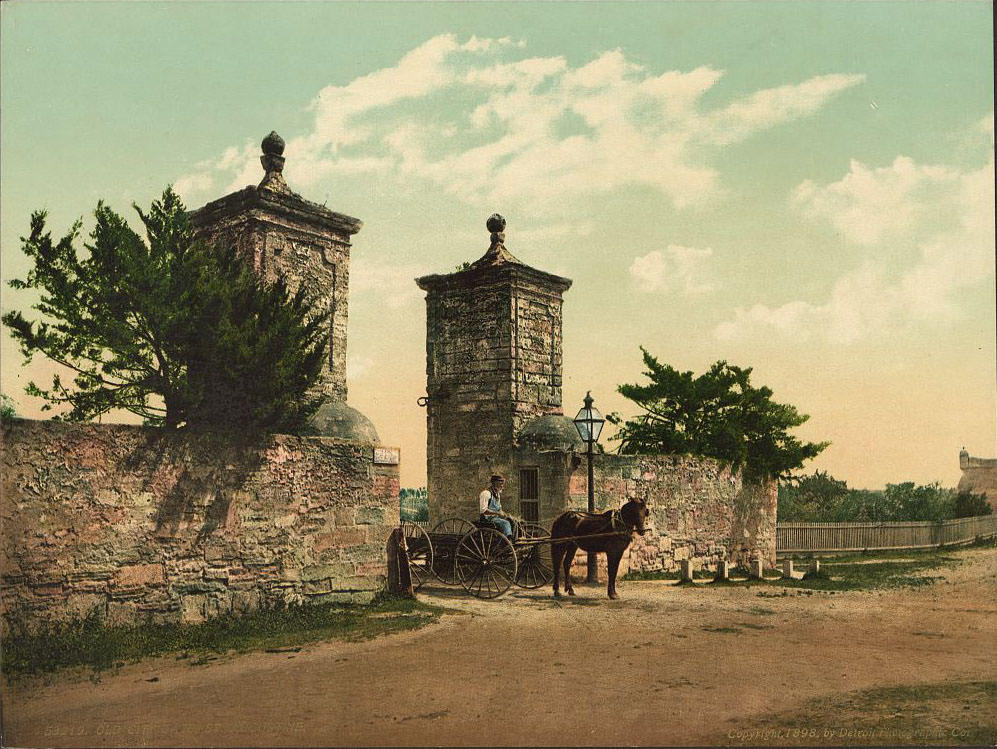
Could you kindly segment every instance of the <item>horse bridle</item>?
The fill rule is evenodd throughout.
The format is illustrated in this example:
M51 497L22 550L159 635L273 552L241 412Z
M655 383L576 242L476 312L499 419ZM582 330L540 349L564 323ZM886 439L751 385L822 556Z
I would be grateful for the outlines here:
M629 526L621 517L619 509L613 509L611 516L610 532L616 533L622 536L631 535L636 531L636 526ZM618 519L625 528L629 528L628 532L620 531L616 531L616 525Z

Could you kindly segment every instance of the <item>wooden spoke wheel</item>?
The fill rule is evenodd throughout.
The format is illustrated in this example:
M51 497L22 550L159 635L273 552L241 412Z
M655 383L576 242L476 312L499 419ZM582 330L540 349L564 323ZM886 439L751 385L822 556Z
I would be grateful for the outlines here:
M433 546L429 536L421 526L410 522L405 522L401 525L405 541L408 558L408 564L411 576L413 589L418 590L432 574L434 553Z
M515 548L510 540L500 531L490 528L478 528L464 535L457 544L455 555L455 568L459 581L468 592L477 597L489 599L502 595L515 582L517 571L517 561Z
M515 582L518 586L529 589L539 588L549 583L553 577L550 542L535 541L523 544L517 544L518 555L518 567ZM518 538L522 540L535 539L549 539L550 535L549 531L536 523L524 522L521 526L521 533Z
M457 577L454 562L455 551L458 543L465 534L476 529L473 524L463 519L455 517L450 517L440 521L429 533L434 540L434 557L432 569L434 575L442 582L449 585L456 585L460 582Z

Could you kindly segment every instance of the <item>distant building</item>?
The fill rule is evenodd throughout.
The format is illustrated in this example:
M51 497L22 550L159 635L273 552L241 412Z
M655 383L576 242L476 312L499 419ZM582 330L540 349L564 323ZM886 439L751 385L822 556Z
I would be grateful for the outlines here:
M956 490L961 492L966 491L978 494L985 494L991 507L997 510L997 459L989 459L970 456L964 447L959 454L959 461L962 474Z

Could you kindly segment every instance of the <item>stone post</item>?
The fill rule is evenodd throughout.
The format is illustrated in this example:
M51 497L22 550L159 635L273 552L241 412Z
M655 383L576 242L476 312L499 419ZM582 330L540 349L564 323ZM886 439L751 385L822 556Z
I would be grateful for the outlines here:
M821 570L820 561L816 559L810 560L807 576L816 577L821 574Z
M760 558L751 560L750 567L750 578L760 580L764 579L764 560Z
M786 579L792 579L794 576L794 564L792 559L787 559L783 561L782 577Z
M680 582L693 582L693 567L691 559L684 559L680 561Z
M716 574L715 572L714 581L729 581L730 577L730 562L722 560L717 563Z

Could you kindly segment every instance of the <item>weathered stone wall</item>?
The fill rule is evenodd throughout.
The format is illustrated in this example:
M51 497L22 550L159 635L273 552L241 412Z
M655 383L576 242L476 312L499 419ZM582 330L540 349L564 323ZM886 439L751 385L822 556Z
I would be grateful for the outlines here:
M521 275L511 287L513 346L512 398L514 402L513 434L518 434L527 422L539 416L562 413L562 290L560 286L553 285L543 277Z
M776 482L754 483L744 481L739 473L733 473L714 459L689 456L637 456L598 454L594 458L596 511L621 507L630 498L644 499L650 511L644 536L636 535L621 566L622 571L677 570L682 559L693 559L697 569L714 569L717 561L723 560L746 565L752 557L760 556L770 567L775 565L775 535L777 486ZM584 511L587 507L587 468L584 455L582 461L571 476L569 484L569 509ZM579 551L575 568L584 566L585 554Z
M2 609L6 625L32 627L44 621L84 617L97 611L109 624L151 621L198 621L221 613L251 610L263 602L368 601L385 583L385 538L398 521L398 467L374 465L372 446L317 437L270 436L239 444L211 435L176 435L139 427L16 420L3 424L2 485Z
M599 462L599 478L608 496L618 499L622 495L644 499L650 510L646 535L636 537L630 549L629 569L644 571L655 570L676 570L682 559L693 559L695 567L711 570L721 560L747 565L751 558L758 555L771 566L775 563L776 484L772 482L764 487L744 482L740 474L733 473L714 459L688 456L628 456L604 455Z
M428 493L430 500L430 521L434 523L447 516L473 517L477 514L476 497L492 472L500 470L496 460L508 451L512 438L510 319L508 285L499 283L478 285L473 292L458 288L427 296L427 382L428 402L427 445Z
M997 459L989 459L974 457L963 451L960 455L960 466L962 474L957 487L958 491L962 492L966 491L978 494L986 494L990 506L997 512Z

